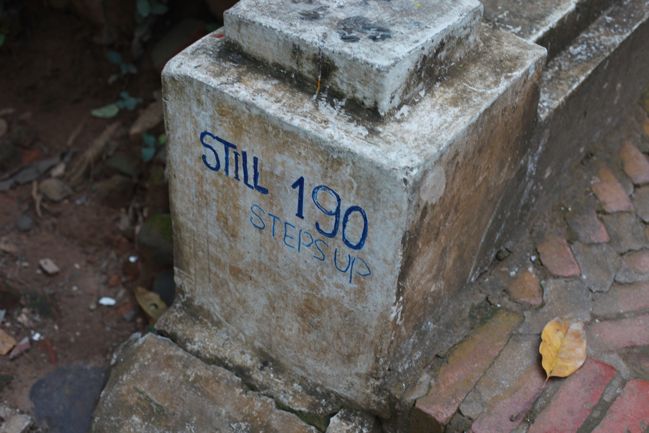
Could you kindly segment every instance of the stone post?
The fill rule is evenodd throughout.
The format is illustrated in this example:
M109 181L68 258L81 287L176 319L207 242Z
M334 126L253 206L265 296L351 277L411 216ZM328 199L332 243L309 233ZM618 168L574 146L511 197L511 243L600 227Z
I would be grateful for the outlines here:
M332 396L381 415L387 414L415 384L422 369L436 353L453 315L466 308L457 293L473 272L494 213L524 151L525 134L535 118L538 81L545 54L545 49L479 24L483 8L477 0L415 2L410 0L355 2L331 1L242 0L226 14L224 36L217 32L194 44L170 61L163 71L164 102L169 140L169 167L177 280L181 295L171 311L158 327L194 353L241 370L273 395L287 396L267 376L253 371L256 365L272 365L282 387L289 383L304 385L306 394Z

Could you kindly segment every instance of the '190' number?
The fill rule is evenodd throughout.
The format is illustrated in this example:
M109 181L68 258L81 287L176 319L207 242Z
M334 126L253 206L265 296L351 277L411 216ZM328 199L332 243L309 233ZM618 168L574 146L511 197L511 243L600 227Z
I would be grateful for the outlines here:
M354 205L347 208L343 214L341 219L341 207L342 201L340 195L334 190L326 185L318 185L312 189L311 198L313 203L320 212L331 219L329 227L322 227L319 222L314 223L316 230L322 235L329 238L335 238L342 225L342 239L345 245L351 249L356 250L362 249L366 241L368 234L368 219L365 210L361 207ZM298 194L296 216L304 220L304 202L305 182L304 177L300 177L291 185L292 189L296 189ZM362 220L362 229L360 237L356 242L349 239L348 228L350 221L356 213ZM324 205L322 200L325 195L335 202L334 207Z

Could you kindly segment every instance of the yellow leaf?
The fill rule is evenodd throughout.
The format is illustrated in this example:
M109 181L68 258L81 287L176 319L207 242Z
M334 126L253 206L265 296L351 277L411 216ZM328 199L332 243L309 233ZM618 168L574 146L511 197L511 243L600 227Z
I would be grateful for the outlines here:
M541 336L542 341L538 350L542 356L542 365L546 373L548 379L551 377L567 377L573 373L582 366L586 358L586 340L583 323L555 318L546 324Z
M141 287L136 287L134 291L135 298L140 306L149 317L155 322L167 309L167 306L157 293L145 289Z

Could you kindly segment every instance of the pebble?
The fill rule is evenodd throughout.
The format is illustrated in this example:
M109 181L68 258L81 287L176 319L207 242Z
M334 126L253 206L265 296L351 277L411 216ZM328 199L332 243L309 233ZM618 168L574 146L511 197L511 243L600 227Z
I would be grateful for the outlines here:
M54 275L60 272L60 268L50 259L46 258L39 261L40 268L48 275Z
M20 216L17 221L16 224L17 229L22 232L26 232L30 231L33 227L33 221L32 217L25 213Z
M98 302L100 305L105 306L113 306L117 303L115 299L110 297L101 297Z

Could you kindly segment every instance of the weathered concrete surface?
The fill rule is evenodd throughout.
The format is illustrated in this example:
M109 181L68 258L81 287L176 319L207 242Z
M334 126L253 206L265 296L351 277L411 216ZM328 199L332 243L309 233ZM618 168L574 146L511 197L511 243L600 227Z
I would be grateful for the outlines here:
M296 415L277 409L273 401L247 389L233 373L220 367L209 365L183 351L167 339L148 334L143 337L134 336L116 357L116 362L95 414L91 433L189 433L202 432L237 433L257 432L276 433L318 433L316 429L302 422Z
M552 58L567 46L575 37L598 17L608 7L613 4L616 0L541 0L537 1L521 0L483 0L485 19L493 23L503 30L509 31L525 39L548 48L548 58Z
M242 0L225 14L225 38L251 56L275 67L280 67L297 73L310 84L339 93L383 114L402 105L420 92L429 89L451 64L458 61L477 44L478 29L482 15L482 4L476 0L429 0L421 3L408 0L368 1L313 0L309 1L277 0Z
M251 354L315 382L358 405L388 417L390 404L415 383L421 370L435 354L438 337L449 332L443 325L453 317L454 294L461 288L476 263L483 236L524 152L524 137L535 117L538 81L546 51L516 37L482 27L480 50L465 60L443 83L413 106L404 106L395 116L374 122L340 109L344 101L323 101L265 73L227 50L221 40L208 36L179 55L162 72L168 136L176 270L183 308L224 324L223 332L244 343ZM237 356L225 352L217 357L235 364ZM173 336L174 324L168 320L164 330Z

